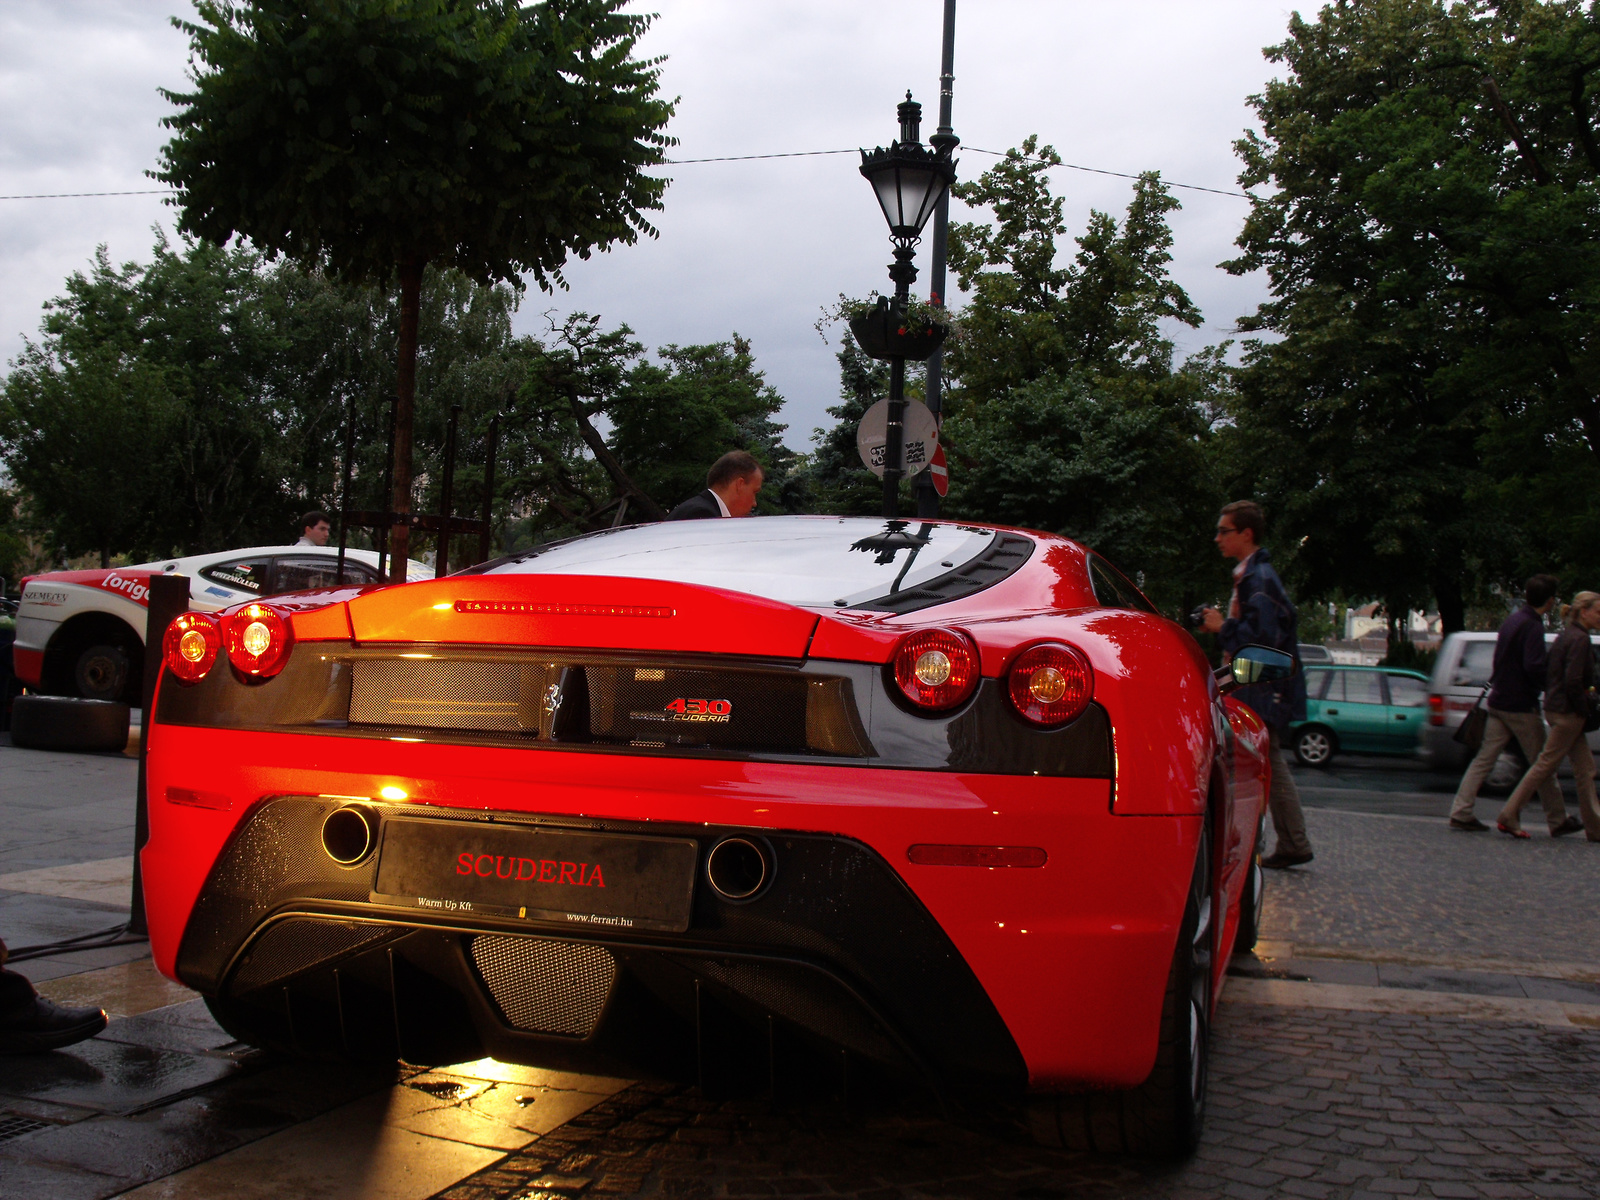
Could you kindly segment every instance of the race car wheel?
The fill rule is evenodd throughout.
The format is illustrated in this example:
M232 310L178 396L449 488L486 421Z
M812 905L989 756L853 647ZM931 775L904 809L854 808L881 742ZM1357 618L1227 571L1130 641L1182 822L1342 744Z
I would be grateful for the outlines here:
M1329 730L1318 726L1307 726L1295 735L1293 746L1295 757L1303 766L1318 767L1327 765L1335 753L1336 747L1334 736Z
M128 655L121 647L109 644L97 644L86 647L79 655L74 668L74 683L78 696L91 700L120 700L128 679L130 665Z
M130 706L119 702L28 694L16 698L12 703L11 724L12 744L19 747L63 751L122 751L127 747L130 724Z
M1240 901L1240 916L1233 950L1235 954L1252 952L1258 940L1264 907L1264 872L1260 864L1262 840L1264 836L1264 820L1259 822L1255 845L1248 863L1244 889Z
M1134 1089L1040 1098L1029 1107L1031 1134L1042 1144L1070 1149L1168 1159L1186 1157L1197 1148L1204 1110L1209 1050L1213 967L1218 922L1214 920L1212 845L1209 824L1203 830L1188 898L1164 998L1155 1066L1146 1081Z

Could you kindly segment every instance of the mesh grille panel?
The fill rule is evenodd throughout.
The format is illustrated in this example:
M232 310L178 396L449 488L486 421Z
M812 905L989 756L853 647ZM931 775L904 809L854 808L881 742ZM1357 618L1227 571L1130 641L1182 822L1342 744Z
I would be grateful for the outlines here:
M254 943L232 980L230 989L236 992L250 991L290 977L314 966L342 956L359 947L395 936L391 931L360 923L294 918L274 924Z
M471 955L493 998L511 1026L530 1031L585 1037L594 1030L616 977L616 962L609 952L598 947L546 939L479 936L472 941Z
M803 677L739 671L712 671L674 668L589 667L590 729L594 737L607 740L689 746L695 745L800 752L807 749L807 683Z
M349 721L354 723L490 731L537 731L546 671L540 663L423 659L362 660L354 662Z

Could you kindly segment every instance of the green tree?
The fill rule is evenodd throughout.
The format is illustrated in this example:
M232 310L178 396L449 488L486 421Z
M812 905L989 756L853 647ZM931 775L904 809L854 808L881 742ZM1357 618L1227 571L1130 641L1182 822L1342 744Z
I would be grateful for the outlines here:
M660 207L666 181L643 173L662 160L672 103L657 98L658 64L631 56L650 19L622 12L624 0L550 0L526 7L518 0L356 0L310 5L283 0L197 0L199 22L180 21L200 70L189 93L163 93L183 110L164 121L174 131L155 176L178 189L182 230L221 244L242 235L270 255L286 255L305 266L326 265L350 282L398 280L399 320L394 392L399 400L394 469L394 512L410 512L419 309L424 268L437 263L485 284L532 274L542 287L557 282L565 260L654 232L644 214ZM400 573L407 544L407 528L399 524L391 535Z
M1163 321L1199 325L1200 313L1169 273L1172 239L1166 216L1178 206L1154 172L1140 176L1122 220L1093 210L1071 263L1060 263L1058 241L1066 232L1062 200L1050 191L1048 170L1061 159L1031 137L978 179L955 187L957 198L992 215L992 222L959 223L951 228L951 262L961 287L971 295L946 361L953 381L942 436L951 460L950 514L1052 530L1087 542L1144 583L1152 597L1172 611L1211 595L1222 572L1206 551L1219 496L1207 451L1217 406L1229 374L1218 353L1200 354L1177 370Z
M808 466L808 475L817 511L838 515L879 516L883 505L882 481L862 463L858 447L857 429L868 408L888 395L889 365L864 353L847 332L836 356L840 365L841 403L826 410L835 420L833 427L814 429L812 439L817 447ZM905 500L912 481L904 482L901 501ZM908 376L912 373L913 364L908 364ZM908 386L908 396L917 389Z
M1297 569L1313 591L1376 594L1394 612L1435 599L1447 630L1461 628L1473 594L1537 568L1600 570L1595 524L1600 442L1600 372L1592 315L1600 285L1595 239L1600 158L1593 135L1600 36L1594 7L1568 2L1443 3L1438 0L1368 0L1324 7L1314 22L1292 17L1286 41L1266 51L1287 73L1251 100L1261 126L1238 143L1246 186L1271 183L1274 191L1254 199L1231 271L1265 270L1273 297L1241 326L1274 334L1249 346L1225 462L1242 467L1235 478L1258 487L1302 549Z

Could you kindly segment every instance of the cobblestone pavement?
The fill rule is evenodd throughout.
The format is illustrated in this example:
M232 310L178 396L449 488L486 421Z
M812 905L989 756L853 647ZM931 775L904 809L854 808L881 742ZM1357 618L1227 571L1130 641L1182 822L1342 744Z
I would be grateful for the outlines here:
M1321 810L1307 811L1307 822L1316 858L1310 865L1272 875L1263 937L1292 942L1296 947L1408 956L1424 962L1446 957L1466 962L1600 963L1600 846L1578 838L1551 839L1529 822L1532 839L1517 842L1496 833L1467 834L1451 830L1444 821Z
M871 1200L940 1196L1064 1200L1069 1197L1448 1197L1600 1197L1600 1032L1532 1029L1505 1024L1454 1022L1444 1026L1414 1017L1284 1010L1234 1003L1221 1009L1206 1137L1198 1154L1184 1165L1164 1166L1042 1150L1029 1142L1019 1123L950 1120L909 1101L865 1113L822 1107L789 1112L752 1102L708 1103L685 1091L637 1085L493 1167L441 1192L438 1200L561 1200L575 1196L752 1197L848 1196Z

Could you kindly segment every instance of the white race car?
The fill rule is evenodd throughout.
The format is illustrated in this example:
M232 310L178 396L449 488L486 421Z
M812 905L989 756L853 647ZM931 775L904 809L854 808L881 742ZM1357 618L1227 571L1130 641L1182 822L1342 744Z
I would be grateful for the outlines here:
M190 576L191 609L210 612L257 597L337 586L337 546L294 545L247 548L110 569L42 573L24 578L17 614L13 660L14 675L32 690L57 695L139 704L150 577L167 573ZM346 550L344 584L366 587L380 583L377 554L362 550ZM408 579L433 578L433 567L411 560Z

